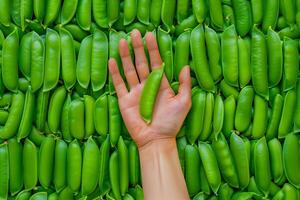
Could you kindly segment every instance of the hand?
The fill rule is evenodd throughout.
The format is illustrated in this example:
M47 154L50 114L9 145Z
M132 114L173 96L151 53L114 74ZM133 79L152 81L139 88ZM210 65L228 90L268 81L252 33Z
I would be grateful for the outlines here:
M163 76L155 104L152 121L149 125L144 121L140 115L139 108L139 102L144 83L149 74L148 62L145 54L144 47L140 32L134 29L131 33L131 38L135 56L135 67L134 65L129 50L127 41L125 39L121 39L119 45L119 50L127 82L129 87L129 92L119 72L117 64L115 60L111 58L109 61L109 68L118 98L121 113L126 126L131 136L140 148L153 141L168 138L175 138L181 127L186 117L191 106L191 87L190 70L188 66L185 66L182 70L179 77L180 85L178 94L175 95L165 75ZM154 69L161 66L162 62L155 37L150 31L145 37L150 58L151 68Z

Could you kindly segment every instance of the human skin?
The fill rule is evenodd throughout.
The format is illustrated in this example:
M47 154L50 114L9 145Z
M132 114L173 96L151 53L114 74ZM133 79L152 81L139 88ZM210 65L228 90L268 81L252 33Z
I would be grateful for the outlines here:
M119 105L122 116L126 126L131 136L138 146L140 158L144 193L145 200L160 199L175 199L181 200L189 198L183 174L181 169L176 146L176 137L191 106L191 87L190 70L189 66L185 66L181 71L179 79L180 84L178 93L176 96L164 74L155 104L153 114L152 122L148 125L141 117L139 111L139 103L141 94L145 81L150 73L149 66L145 53L141 33L137 30L131 31L131 38L135 56L135 64L132 60L126 39L121 39L119 45L119 49L126 80L128 84L128 90L125 84L125 80L122 79L115 59L111 58L109 61L109 69L118 98ZM147 46L150 58L150 62L151 70L161 66L162 62L156 40L153 34L149 32L145 36Z

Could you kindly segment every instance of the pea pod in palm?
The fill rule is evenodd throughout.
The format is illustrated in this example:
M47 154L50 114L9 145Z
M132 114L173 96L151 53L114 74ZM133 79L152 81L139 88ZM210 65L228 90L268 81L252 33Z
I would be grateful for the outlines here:
M43 2L45 1L40 1L39 4L44 4L43 6L41 5L41 11L39 12L45 12L44 15L44 24L46 27L50 25L55 21L59 14L59 10L61 5L61 0L51 0L53 1L49 1ZM44 10L44 11L42 10L43 8Z
M233 0L232 3L234 12L235 24L237 31L240 34L238 35L244 36L249 32L252 26L252 16L250 2L246 0Z
M26 20L27 19L31 19L33 14L33 8L32 4L33 4L32 0L14 0L16 1L12 1L12 5L11 14L13 20L16 25L21 26L22 30L25 30Z
M46 37L45 42L45 74L43 91L45 92L49 91L54 88L57 84L59 79L60 71L60 53L61 49L60 40L59 34L55 31L50 29L47 29Z
M159 90L161 81L164 73L164 63L163 65L156 69L152 70L152 71L145 82L144 87L141 94L140 101L140 114L147 124L151 124L153 111L155 107L156 98Z
M68 24L72 19L75 16L78 3L78 0L66 0L64 1L63 1L60 13L60 18L62 26L63 25Z
M200 191L200 174L199 170L200 166L200 157L198 149L195 146L191 145L187 145L185 149L185 175L188 192L189 192L190 196L192 196L196 194Z
M98 183L99 174L99 149L97 145L94 140L90 137L85 144L84 149L83 155L82 174L82 193L83 195L87 195L94 191Z
M12 137L17 133L19 125L21 121L25 98L23 93L21 92L17 92L19 93L14 94L12 100L12 104L10 109L10 113L4 127L1 127L0 130L0 138L3 139L8 139Z
M16 28L12 33L7 36L3 43L2 52L2 75L3 83L6 88L11 91L16 92L16 91L18 87L18 60L19 40L19 36L18 31Z
M268 100L269 98L268 82L267 63L267 54L265 37L263 33L255 26L254 25L252 32L251 54L251 60L252 78L252 82L255 92L264 98Z
M284 67L283 86L283 90L286 91L295 88L299 71L299 59L297 59L299 54L298 49L298 45L296 41L286 37L285 36L283 45L284 57Z
M84 117L84 102L79 99L76 99L71 102L69 110L69 124L70 132L73 137L77 139L83 139L85 134Z
M98 98L95 103L94 115L93 120L94 118L94 123L96 132L101 135L106 135L108 132L108 98L107 94L103 94L102 96L98 97Z
M174 61L174 75L175 80L179 80L179 75L181 71L181 70L184 66L189 64L190 46L190 37L191 33L190 31L186 31L182 33L181 33L176 40L175 46Z
M22 114L22 118L19 127L17 137L18 141L28 136L31 131L32 127L33 117L35 101L35 97L32 91L30 86L29 86L26 93L25 98L24 106Z
M0 185L0 198L2 199L6 199L8 198L9 186L9 153L8 146L7 142L5 142L0 145L0 164L1 162L0 169L1 174Z
M77 191L79 190L81 185L82 167L82 153L81 148L77 140L75 139L68 145L67 154L67 171L66 169L67 175L66 173L67 179L67 183L71 190L75 192L79 192Z
M238 45L236 29L235 28L233 24L225 29L221 36L221 46L222 62L222 66L224 79L228 85L235 87L239 86L238 85L238 56Z
M210 75L208 60L207 62L207 57L205 49L205 35L203 27L203 25L198 25L191 33L190 40L191 52L193 60L196 75L199 85L205 90L210 92L214 92L215 88L214 81L211 74Z
M25 139L23 150L22 158L23 158L22 162L23 170L23 178L24 186L25 190L30 190L34 188L37 184L38 180L38 150L34 143L29 140L30 139Z

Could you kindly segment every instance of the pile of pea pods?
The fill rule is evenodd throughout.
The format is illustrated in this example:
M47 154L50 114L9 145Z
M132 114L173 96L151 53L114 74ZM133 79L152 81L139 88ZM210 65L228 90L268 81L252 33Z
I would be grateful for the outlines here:
M122 37L131 44L129 32L136 28L144 35L148 30L155 34L164 64L164 73L176 94L179 86L178 77L183 66L190 65L192 82L192 107L177 137L178 154L191 199L246 200L251 199L300 200L300 77L299 66L300 0L15 0L0 0L0 192L0 200L73 200L122 200L142 200L143 194L138 149L124 125L118 105L118 101L107 66L109 57L115 58L124 78L117 45ZM133 59L135 55L130 44L130 51ZM148 55L147 47L144 52Z

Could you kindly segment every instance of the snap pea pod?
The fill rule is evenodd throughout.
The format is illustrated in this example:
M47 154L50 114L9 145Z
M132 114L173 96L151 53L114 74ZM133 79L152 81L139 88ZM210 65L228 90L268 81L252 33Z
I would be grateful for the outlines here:
M250 54L250 45L247 45L247 40L240 37L238 39L238 47L239 65L239 84L241 88L243 88L249 83L251 79L251 75Z
M83 40L80 46L80 48L78 56L76 71L77 80L80 86L86 89L88 88L90 82L91 76L91 59L93 40L93 36L91 35L89 36L88 36L84 39Z
M94 125L97 133L105 136L108 132L108 98L106 94L104 94L98 98L95 103L94 115L93 120L94 118Z
M296 93L296 99L298 99L297 103L296 104L295 114L293 115L295 115L294 118L294 131L296 132L298 131L299 133L300 129L300 101L299 103L300 95L300 80L299 78L297 82Z
M18 87L18 60L19 40L19 36L18 31L16 28L14 31L7 36L3 43L2 52L2 80L5 87L9 90L13 92L16 92Z
M8 146L7 142L3 142L5 143L0 144L0 164L1 162L0 169L1 174L0 185L0 198L3 199L7 199L8 195L9 187L9 153Z
M60 125L61 119L61 114L63 107L64 102L66 97L66 91L64 86L61 86L55 90L50 99L50 101L48 113L48 124L50 131L54 133L58 133Z
M45 138L46 137L43 133L36 129L37 128L33 126L31 131L28 137L28 139L32 141L35 145L40 146L42 142Z
M237 100L239 95L239 91L234 87L227 84L225 80L223 79L220 83L220 85L219 85L221 93L227 98L232 95L234 98L235 99Z
M30 57L31 57L31 48L32 38L33 32L28 32L30 33L26 33L21 39L19 47L19 62L20 70L25 77L25 78L30 79L31 64L30 59L27 58Z
M53 170L54 159L55 147L55 141L53 136L50 135L45 138L40 147L39 154L39 159L38 157L39 163L39 176L38 174L40 184L45 188L49 188L50 185L52 180Z
M5 110L6 110L10 107L12 103L13 95L12 93L5 93L2 97L1 99L0 97L0 107Z
M181 23L176 25L175 28L175 35L178 36L186 30L191 29L192 29L198 25L198 23L196 19L194 14L192 14L192 15L183 20Z
M18 88L21 92L25 93L26 92L28 87L30 86L30 82L25 78L19 78L18 82L19 88Z
M296 9L295 2L296 1L290 0L284 0L286 1L281 1L282 14L284 17L286 21L289 25L291 25L295 24Z
M296 41L286 37L285 36L283 45L284 55L284 67L283 86L283 90L286 91L295 88L299 71L299 60L298 58L299 54L298 49L298 45Z
M25 29L26 18L27 19L31 19L33 14L32 4L32 0L14 0L16 1L12 1L11 8L11 16L15 24L21 27L24 32Z
M60 139L56 140L54 158L53 180L54 186L57 192L59 192L65 187L67 182L66 179L67 153L67 147L68 147L65 141Z
M190 31L186 31L181 34L180 34L176 40L175 46L174 63L174 75L175 80L179 80L179 75L182 68L189 63L190 45L190 37L191 33Z
M237 135L234 133L232 133L230 137L230 148L233 158L236 168L238 177L239 179L239 185L241 189L242 189L246 188L248 184L250 179L249 164L250 160L249 162L248 155L246 145L242 138L241 138Z
M3 139L8 139L12 137L17 133L19 125L21 121L23 109L25 98L23 93L19 91L19 92L13 95L12 104L10 109L10 113L6 122L5 126L0 128L0 138Z
M212 122L213 118L214 104L214 95L211 93L207 93L206 98L205 107L205 111L203 123L203 127L199 136L199 140L204 141L208 139L212 131Z
M111 187L111 185L109 179L109 175L107 172L109 169L109 165L110 147L110 143L109 136L107 136L105 140L102 144L100 148L100 154L99 160L100 158L99 167L99 185L101 192L107 192Z
M0 7L3 9L1 13L0 19L0 23L4 25L5 26L9 26L11 22L10 13L10 6L11 8L10 1L8 0L1 0L0 3Z
M29 86L26 93L25 97L24 106L22 114L21 120L18 131L17 135L17 139L20 143L20 140L28 136L31 131L32 127L33 117L35 101L35 96L32 91L31 87Z
M286 177L291 184L298 188L300 187L300 173L296 173L300 170L300 159L298 155L294 152L299 152L299 141L298 136L292 133L286 136L283 146L283 164L284 170Z
M204 22L208 13L208 9L206 8L208 8L207 1L203 0L192 0L192 5L193 13L196 17L197 20L200 24Z
M44 79L44 70L45 50L45 46L43 41L41 37L35 32L32 33L31 50L31 54L30 52L31 60L30 80L30 83L32 88L32 92L35 92L42 87Z
M161 81L164 73L164 64L158 68L153 70L152 71L145 82L144 87L141 94L140 101L140 113L142 117L147 124L151 124L153 111L155 107L156 98L159 90Z
M49 29L47 29L46 37L45 42L45 71L44 86L43 91L45 92L49 91L54 88L57 84L59 79L60 71L60 51L61 47L60 42L60 38L57 32L53 30Z
M213 27L217 30L223 30L223 17L222 6L221 1L217 0L210 0L208 1L209 5L209 10L211 22Z
M118 20L120 12L120 0L110 0L108 1L107 2L107 7L108 23L109 27L110 27Z
M174 69L173 62L173 49L172 40L171 36L160 27L158 28L157 39L160 53L165 64L165 70L164 68L165 74L169 82L172 82L173 78L173 67Z
M63 1L60 13L60 20L62 25L68 24L72 19L75 15L78 3L78 0L67 0Z
M46 12L42 15L44 15L44 24L46 27L50 25L55 21L59 14L59 10L61 5L61 0L54 0L50 1L43 1L38 3L40 4L44 4L43 6L41 5L41 9L45 9L45 11L40 10L42 11L39 12Z
M95 108L95 102L94 98L88 95L84 95L85 114L85 138L87 138L93 134L95 130L94 123L94 117L93 112Z
M187 188L190 195L191 196L195 195L196 194L200 191L200 175L199 171L200 163L200 156L197 147L191 145L187 145L185 149L185 166L186 168L185 173Z
M264 10L263 5L264 7L264 2L261 0L251 0L252 13L253 23L256 24L261 24L263 19L263 14Z
M66 173L67 179L67 183L71 190L75 192L77 192L80 188L81 183L82 161L82 155L81 148L77 140L75 139L68 145L67 154L67 171L66 169L67 175Z
M175 14L176 6L176 0L163 0L161 12L161 19L162 23L166 26L167 30L169 31L174 28L173 25L174 18Z
M217 82L221 79L222 75L222 70L220 64L220 56L221 58L220 51L220 41L218 36L216 32L212 29L207 26L205 26L205 41L207 49L207 53L209 61L209 65L210 73L214 81Z
M24 188L29 191L34 188L37 184L38 180L38 152L37 148L34 143L29 140L30 139L25 139L23 150L22 158L23 158L22 162L23 170L23 174Z
M137 146L132 140L129 144L128 150L129 156L129 183L134 186L136 186L138 183L140 179L140 167L139 154Z
M47 198L48 200L47 195L48 197L47 192L39 192L35 193L31 196L29 200L47 200Z
M196 76L197 79L200 86L205 90L210 92L214 92L215 88L214 81L211 74L210 75L208 60L207 62L207 57L205 49L205 35L203 25L197 25L199 26L195 27L191 33L190 40L191 53L192 55Z
M8 118L9 114L8 112L4 110L0 110L0 125L5 125L6 122Z
M198 169L200 172L200 191L202 191L205 193L203 194L210 195L211 195L211 189L206 175L202 161L201 160L200 168Z
M290 90L285 94L284 101L282 111L282 113L278 129L278 137L281 138L285 137L287 135L291 132L292 132L293 119L295 111L296 99L296 94L295 90Z
M79 26L84 30L88 31L90 30L91 20L92 2L91 0L79 0L78 3L78 5L76 13L76 19Z
M262 25L262 29L266 32L268 31L269 27L273 29L275 29L276 24L279 16L279 8L280 0L267 0L266 2L265 0L264 7L266 8L264 11Z
M184 21L187 17L188 19L189 14L189 10L191 2L186 0L178 0L177 2L176 13L176 17L178 24L182 23L182 21Z
M83 139L85 134L84 117L84 102L79 99L76 99L71 102L69 110L69 126L70 132L73 137L77 139Z
M119 182L120 178L119 165L119 155L118 151L114 151L111 155L110 157L109 164L109 173L112 190L113 193L116 200L121 200L121 195Z
M234 131L235 118L236 106L236 102L233 96L232 95L228 97L227 97L224 102L224 119L223 126L222 130L224 134L228 139L231 133L233 129Z
M234 14L233 9L231 6L224 4L222 6L224 21L226 27L231 26L229 25L235 24L235 18Z
M76 81L76 60L75 49L72 36L66 29L62 28L61 27L59 31L60 35L60 39L61 45L64 48L61 48L61 73L64 84L67 90L69 90L75 85Z
M137 11L137 3L139 3L135 0L125 0L124 3L124 24L125 26L133 22L136 17Z
M137 14L137 19L142 23L147 24L149 23L150 13L150 5L151 1L149 0L140 0L142 1L138 1Z
M92 7L94 22L95 20L96 24L103 28L108 28L108 23L107 10L107 1L105 0L100 0L96 1L92 1Z
M73 37L75 40L80 42L86 37L89 35L89 32L85 31L78 26L79 25L73 24L68 24L64 26L65 29L70 32Z
M264 136L267 128L268 114L268 106L267 101L260 96L259 95L255 95L254 100L254 108L253 121L252 134L252 138L257 139L258 139Z
M215 99L214 103L215 101L213 116L213 133L216 138L218 135L222 130L224 119L224 103L221 96L220 95L216 95Z
M97 185L99 176L98 177L99 169L99 149L92 137L90 137L85 144L84 149L83 155L82 174L82 193L83 195L87 195L94 191Z
M250 30L252 25L252 16L250 2L246 0L233 0L232 3L234 12L235 24L237 31L242 37L246 35Z
M28 200L29 199L31 195L31 191L28 191L24 190L20 192L20 194L19 192L15 198L17 200Z
M38 130L43 131L44 129L47 116L48 107L49 101L49 96L50 92L43 92L43 89L40 89L37 96L37 103L35 119L35 124Z
M268 141L269 140L273 138L277 137L278 131L278 129L282 113L283 103L283 99L281 95L279 94L277 94L274 100L274 102L272 107L271 116L268 125L266 133L266 137Z
M235 28L233 24L225 29L221 36L221 45L222 63L223 73L224 79L228 85L235 87L239 86L238 85L238 70L239 72L238 65L238 45L236 29Z
M267 68L267 55L265 37L263 33L255 26L254 25L252 32L251 53L251 61L252 77L252 81L255 92L267 100L269 99L268 81Z
M110 141L113 148L117 143L121 134L121 116L117 99L115 96L108 96L108 101L109 115L108 119L109 121L109 127Z
M22 152L23 148L22 144L18 142L16 138L11 138L13 139L8 140L9 163L9 187L11 195L15 195L16 194L22 189L23 185L23 181L22 164Z
M129 182L129 162L128 149L123 140L122 136L120 136L118 142L117 146L119 157L119 161L120 179L120 192L122 196L124 196L128 190Z
M275 183L279 183L281 179L284 175L284 171L282 155L282 146L280 142L276 137L268 142L268 145L270 157L270 164L272 177Z

